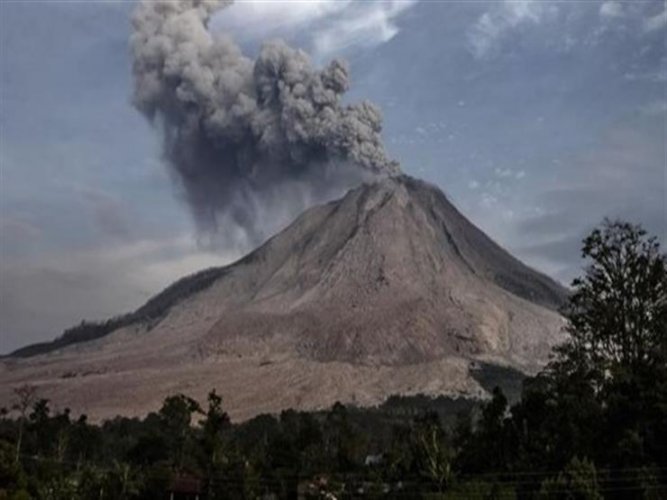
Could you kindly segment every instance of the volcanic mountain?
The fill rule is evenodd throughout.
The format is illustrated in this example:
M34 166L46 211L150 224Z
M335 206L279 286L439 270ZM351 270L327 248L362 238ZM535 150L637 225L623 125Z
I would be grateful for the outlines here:
M143 414L158 407L164 396L181 392L200 399L213 387L224 397L226 409L237 419L288 408L314 409L328 406L337 401L367 405L381 403L389 394L441 394L479 396L484 392L471 373L480 362L512 367L525 372L533 372L546 361L552 346L562 339L563 318L555 311L567 296L564 287L519 262L469 222L437 188L404 175L360 186L338 200L309 209L285 229L250 254L229 266L208 270L180 280L133 313L100 325L76 327L54 342L25 348L0 361L0 405L10 399L11 388L29 382L54 403L99 418L122 414Z

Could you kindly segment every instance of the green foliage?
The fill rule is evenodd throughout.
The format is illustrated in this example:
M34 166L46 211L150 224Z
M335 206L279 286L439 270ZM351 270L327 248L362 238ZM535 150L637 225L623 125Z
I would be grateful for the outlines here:
M452 483L453 479L452 463L454 455L443 430L436 419L432 418L425 418L418 422L413 432L415 453L419 467L420 472L435 488L438 492L442 492Z
M455 485L441 497L444 500L461 500L466 499L489 500L516 500L517 496L513 486L491 481L479 480L472 480Z
M0 440L0 491L4 490L13 491L23 490L27 485L25 474L19 462L15 460L15 447L10 443L4 440ZM1 493L0 498L2 498Z
M665 255L660 253L659 243L655 237L647 238L646 233L641 227L622 222L613 222L606 220L602 227L594 230L584 241L582 253L590 262L583 277L575 279L573 283L574 292L565 311L569 322L570 340L561 351L561 362L568 367L582 363L585 369L594 371L601 384L625 372L635 370L642 366L664 363L667 338L667 271Z
M205 418L202 423L202 432L200 440L202 452L200 462L208 480L207 493L209 499L222 498L225 488L223 470L229 463L229 458L225 453L224 432L230 424L229 418L222 408L222 398L215 391L211 391L208 396L208 408L205 414Z
M542 482L538 497L541 500L603 500L599 490L595 466L588 459L580 460L575 456L557 477L546 479Z
M167 454L166 458L172 460L172 463L176 469L183 469L186 464L186 457L191 456L194 446L194 434L191 426L193 415L202 413L200 406L196 401L186 396L179 394L179 395L167 397L164 402L158 414L159 424L158 423L159 435L164 436L164 443Z

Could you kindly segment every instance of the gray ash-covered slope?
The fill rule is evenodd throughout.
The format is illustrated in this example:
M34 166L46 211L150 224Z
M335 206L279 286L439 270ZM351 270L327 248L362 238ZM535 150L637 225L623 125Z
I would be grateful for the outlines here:
M348 361L358 363L402 364L429 361L448 355L501 355L525 365L536 359L544 359L551 324L543 319L543 306L554 308L564 299L565 291L558 284L518 262L467 221L438 189L405 176L354 189L341 200L310 210L289 228L232 269L227 277L215 286L228 303L228 313L212 326L202 341L207 349L222 349L237 339L281 337L304 356L323 361Z
M537 304L556 310L566 302L567 292L565 288L550 278L525 265L502 248L464 217L449 201L439 189L424 182L407 176L403 176L399 179L406 187L413 199L419 201L424 210L428 210L432 217L432 224L441 224L449 242L458 249L460 257L467 262L470 269L474 272L492 280L498 285L512 293Z
M531 372L545 362L551 348L561 337L562 318L554 311L566 296L565 288L519 262L463 217L437 188L403 175L358 187L336 201L310 209L280 233L237 263L176 283L152 301L151 315L135 312L105 336L25 359L10 358L0 365L1 387L28 381L41 384L71 407L82 406L95 417L119 413L142 413L154 407L167 393L184 392L202 396L212 386L225 395L232 415L242 417L288 407L317 408L339 400L373 405L391 394L429 393L478 394L480 389L471 373L477 361L491 362Z

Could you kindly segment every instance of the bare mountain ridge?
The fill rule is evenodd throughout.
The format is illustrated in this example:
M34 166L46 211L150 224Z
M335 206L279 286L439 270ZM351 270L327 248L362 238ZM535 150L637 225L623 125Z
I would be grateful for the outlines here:
M497 285L522 298L555 310L564 302L566 291L551 279L527 267L496 244L481 231L467 221L436 187L403 175L391 181L403 183L410 195L431 218L429 222L441 227L443 244L451 245L458 258L462 260L472 272L494 281ZM134 312L114 318L102 323L84 323L67 330L62 336L52 342L30 345L15 351L12 356L25 357L45 353L74 343L92 340L134 323L154 324L162 319L175 304L208 287L236 266L247 264L261 259L262 254L273 251L261 247L239 261L229 266L204 270L175 282ZM319 232L329 219L336 216L340 202L334 201L322 207L314 208L312 212L320 212L324 208L327 215L315 230ZM349 196L355 196L357 209L361 209L371 194L365 185L352 191ZM360 228L361 220L357 217L345 228L347 233L341 235L339 245L344 245ZM315 235L311 234L297 243L305 252ZM385 199L374 210L381 208L393 194L390 190L384 194ZM330 255L319 256L318 261L331 259Z
M547 278L526 267L497 246L463 217L438 190L422 182L400 177L352 190L342 200L310 210L289 228L232 269L220 284L220 296L234 297L229 313L216 322L201 342L205 349L223 349L241 335L244 343L249 335L261 339L280 336L303 355L322 361L346 361L358 363L401 364L431 361L445 355L475 355L490 353L523 356L521 349L528 348L527 364L535 353L532 341L550 337L543 329L541 309L516 301L517 290L527 299L554 307L564 298L564 290ZM512 337L526 337L527 343L511 348Z
M109 411L139 413L155 406L164 395L178 391L202 393L214 386L226 396L233 416L241 417L291 406L310 408L325 406L338 400L372 405L392 393L473 394L481 390L469 373L475 361L489 361L531 372L539 367L561 335L562 318L553 310L564 300L566 292L560 285L520 263L465 219L437 188L403 175L350 190L342 199L307 210L290 226L237 263L182 280L151 300L148 317L136 312L105 337L69 346L25 360L9 359L0 368L0 381L15 383L31 379L64 394L64 402L82 404L92 415L107 415ZM130 386L123 390L110 384L120 378ZM274 384L286 382L279 390Z

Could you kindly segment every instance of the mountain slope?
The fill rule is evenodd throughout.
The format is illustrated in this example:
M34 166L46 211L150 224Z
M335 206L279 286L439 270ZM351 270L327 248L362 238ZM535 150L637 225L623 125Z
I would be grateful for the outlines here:
M48 354L20 360L15 357L0 364L0 381L3 387L26 381L42 384L68 404L83 406L96 416L127 410L137 414L155 406L166 393L181 391L201 395L214 386L226 396L232 415L242 417L292 406L312 408L330 404L337 400L373 405L392 393L479 393L480 389L470 372L476 361L488 361L532 372L546 360L552 345L561 337L562 318L553 310L565 299L565 290L553 281L520 263L465 219L437 188L403 175L354 189L341 199L306 211L293 224L237 263L221 269L207 271L208 280L184 279L153 300L152 315L134 314L111 333L93 341L73 344Z

